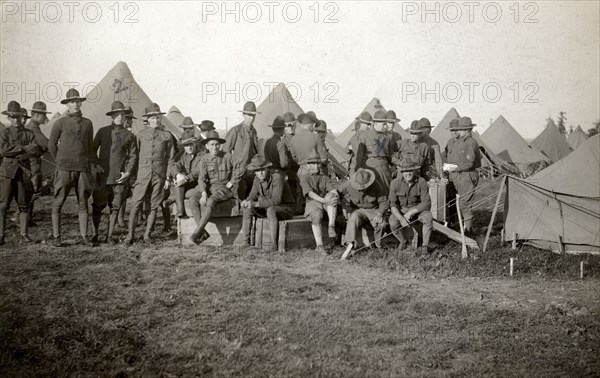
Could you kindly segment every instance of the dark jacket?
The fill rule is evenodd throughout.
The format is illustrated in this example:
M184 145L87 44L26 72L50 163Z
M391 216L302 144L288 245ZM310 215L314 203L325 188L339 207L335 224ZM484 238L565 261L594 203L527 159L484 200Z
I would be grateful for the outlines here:
M99 150L98 161L104 172L101 176L103 181L106 180L106 185L115 185L117 180L121 177L121 172L128 172L133 175L137 160L138 147L135 136L129 131L122 126L110 125L101 128L97 133L94 139L93 144L94 154Z

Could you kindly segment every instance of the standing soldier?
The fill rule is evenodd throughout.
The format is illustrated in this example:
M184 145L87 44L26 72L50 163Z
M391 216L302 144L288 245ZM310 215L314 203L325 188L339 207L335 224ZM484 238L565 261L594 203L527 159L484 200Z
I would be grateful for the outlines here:
M92 218L93 234L91 242L99 242L99 228L103 210L108 204L110 211L110 216L106 242L116 245L116 241L112 238L120 208L127 198L127 184L137 162L137 143L133 134L124 127L126 120L126 110L124 104L119 101L115 101L106 115L112 118L111 125L100 128L94 137L93 148L95 154L99 152L98 160L101 170L97 175L96 182L92 196Z
M327 162L320 164L320 172L324 175L328 177L335 178L335 171L332 165L331 159L329 159L329 150L327 146L326 140L327 132L327 123L323 120L319 120L319 124L315 127L314 131L321 139L327 155Z
M243 122L233 127L227 134L225 138L226 141L223 147L224 152L229 152L242 162L244 170L255 155L258 153L258 140L256 131L253 125L253 123L258 113L254 102L248 100L241 111L243 115ZM250 171L246 171L242 179L239 183L238 194L239 199L245 199L250 192L254 179L254 174Z
M283 117L277 115L272 124L267 126L272 128L273 132L273 136L264 143L264 148L263 155L268 162L272 163L272 168L277 170L285 177L287 173L288 165L289 167L287 146L283 140L283 136L285 125Z
M472 206L475 188L477 187L479 176L477 169L481 167L481 158L478 144L471 135L471 130L477 124L473 124L470 117L463 117L458 120L451 123L449 128L454 139L449 140L445 150L448 164L444 166L444 170L449 172L449 181L454 185L448 188L450 197L455 190L460 196L460 207L464 223L464 229L466 233L471 233L473 219Z
M384 190L388 193L392 175L390 167L392 160L392 156L397 150L397 145L390 135L385 135L384 130L385 124L387 123L386 112L382 110L378 110L373 117L373 125L371 129L363 133L360 137L359 142L365 146L365 167L371 169L376 175L376 179Z
M360 152L360 141L361 135L369 129L373 122L373 117L369 112L365 111L359 116L355 118L355 134L350 139L346 147L346 151L349 155L349 172L351 173L355 172L358 168L362 167L364 163L364 146Z
M427 182L429 179L430 171L430 149L428 145L420 141L424 131L419 126L419 122L415 119L411 124L409 131L410 135L410 140L402 140L398 142L399 149L393 156L392 161L394 165L399 166L403 163L412 162L420 167L420 176L424 178Z
M286 145L287 151L288 164L287 177L288 183L292 192L295 198L299 191L298 189L299 183L297 174L299 167L298 163L294 159L291 153L291 141L295 133L297 122L294 114L290 112L283 113L283 118L285 123L285 127L284 131L283 140Z
M157 211L164 199L164 193L169 187L169 182L167 176L168 167L173 165L176 152L176 142L172 134L166 130L161 121L163 113L158 104L152 103L146 109L145 117L147 117L149 127L143 130L138 134L139 146L139 161L136 181L133 189L131 213L129 219L129 228L125 243L130 245L134 240L134 235L138 214L146 198L150 197L150 212L148 216L144 237L144 241L151 241L151 231L156 220Z
M21 242L28 243L32 241L28 235L28 227L29 207L33 192L33 185L31 179L30 157L41 156L42 151L36 142L33 132L24 127L22 120L21 105L15 101L11 101L2 113L9 118L11 125L0 132L0 153L3 157L0 167L0 245L5 244L5 233L7 213L13 198L16 198L19 210L19 217Z
M189 117L185 117L182 123L183 124L178 127L183 128L183 132L181 136L181 140L184 140L189 139L194 137L194 132L195 128L200 125L194 123L191 117L187 116Z
M429 178L431 179L438 178L441 172L438 173L436 167L436 150L441 159L441 153L439 143L434 139L430 135L432 128L431 122L426 118L424 117L419 120L419 127L423 132L420 141L427 144L430 150L429 155Z
M61 209L71 189L75 188L79 209L78 213L80 234L81 234L80 243L84 245L90 245L87 235L88 219L88 201L93 189L93 178L90 170L91 164L97 161L93 148L93 126L91 121L83 116L80 110L82 102L86 100L75 88L67 90L66 98L61 100L61 104L67 104L67 114L57 120L52 129L48 144L49 151L57 166L54 181L54 199L52 208L53 242L55 246L61 246Z
M400 120L396 115L395 111L391 110L386 111L386 118L389 132L392 136L394 141L398 144L401 139L402 141L402 136L397 132L394 130L396 125Z
M48 139L41 131L39 126L43 124L48 120L47 115L51 113L47 111L46 103L38 101L33 104L31 111L31 121L24 126L33 132L36 142L41 149L42 154L48 150ZM34 192L29 209L29 226L34 226L33 215L34 202L40 196L43 183L42 160L41 156L31 157L32 184L33 183Z
M126 192L125 200L122 202L118 217L118 225L121 227L126 227L124 217L126 209L127 202L127 198L130 198L132 194L131 190L132 184L135 182L137 166L135 163L134 169L131 174L126 183ZM132 128L134 119L138 119L134 115L132 108L127 105L125 115L125 129L129 131L133 134L133 130ZM138 145L137 138L134 133L134 137L136 142L136 148ZM137 163L137 155L136 157L136 163Z

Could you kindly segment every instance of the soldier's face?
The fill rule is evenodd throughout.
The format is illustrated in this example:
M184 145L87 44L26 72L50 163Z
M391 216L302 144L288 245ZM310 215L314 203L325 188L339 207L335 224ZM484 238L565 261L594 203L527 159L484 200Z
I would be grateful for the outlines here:
M161 115L156 115L148 118L148 123L149 127L154 128L155 128L161 125L161 121L162 117Z
M122 125L124 121L125 117L125 114L123 113L118 113L113 115L113 123L116 125Z
M369 128L369 124L361 122L360 125L359 130L364 131L368 130Z
M376 122L373 124L373 128L378 132L383 132L384 127L385 123L381 122Z
M216 140L211 140L206 143L206 146L209 152L212 156L215 156L220 152L221 148L221 144Z
M252 125L256 117L254 114L251 114L243 113L243 117L244 123L248 125Z
M126 128L130 128L132 127L133 119L131 118L126 118L125 122L125 126Z
M292 135L294 134L295 128L295 124L293 122L289 122L291 123L286 124L285 130L285 134Z
M413 142L418 142L420 139L421 134L419 134L411 133L410 136L410 140Z
M11 126L20 126L21 124L21 116L9 116L8 119L10 120L11 124Z
M184 149L187 154L192 154L194 151L194 146L192 145L188 145L184 146Z
M427 127L425 127L424 126L422 135L425 136L429 135L431 131L431 128Z
M455 139L457 139L461 136L460 135L458 130L451 130L452 137Z
M257 170L255 174L256 174L256 178L257 176L261 182L267 181L270 175L270 171L266 168L265 169Z
M80 111L81 106L82 102L79 100L72 100L74 101L69 101L67 104L68 112L71 113L75 113Z
M415 179L416 175L415 176L415 171L406 171L401 173L405 181L407 182L411 182Z
M471 131L469 130L458 130L458 133L459 137L463 137L469 133Z
M42 113L32 112L32 120L37 123L39 124L43 124L47 118L45 114Z

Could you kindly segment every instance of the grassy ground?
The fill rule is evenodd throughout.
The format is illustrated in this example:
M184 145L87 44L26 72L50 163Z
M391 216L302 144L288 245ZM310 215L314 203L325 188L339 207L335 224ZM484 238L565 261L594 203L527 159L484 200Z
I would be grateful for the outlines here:
M162 243L154 246L110 247L106 245L90 248L73 244L60 249L41 243L30 246L14 244L12 234L0 254L0 367L2 377L43 375L76 376L339 376L365 377L376 376L600 376L600 296L597 291L600 278L600 258L587 256L562 256L525 247L513 252L493 237L489 253L472 253L467 260L461 260L459 246L437 238L437 250L428 256L362 253L346 263L335 258L342 252L336 249L331 257L315 256L310 250L268 254L252 249L183 248L176 246L173 235L158 233ZM39 240L50 232L49 214L42 212L31 235ZM76 216L68 218L67 239L76 237ZM514 278L508 277L508 257L516 257ZM579 261L585 261L586 279L579 279ZM64 210L76 214L71 204Z

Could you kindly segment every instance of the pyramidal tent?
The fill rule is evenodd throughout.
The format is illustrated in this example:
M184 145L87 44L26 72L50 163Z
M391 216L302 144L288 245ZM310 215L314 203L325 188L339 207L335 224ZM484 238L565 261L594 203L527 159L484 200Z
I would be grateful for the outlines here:
M345 147L348 143L351 138L355 133L355 119L353 118L351 122L343 132L339 134L335 140L340 146ZM359 116L363 112L367 111L373 116L377 110L381 110L386 111L385 107L384 107L379 99L373 98L365 107L362 111L358 113L355 117ZM409 139L409 135L397 122L394 126L394 131L400 134L403 139Z
M600 253L600 169L600 135L595 135L568 156L525 180L508 177L504 216L505 240L513 241L515 233L518 240L537 247L555 251Z
M166 117L174 126L178 127L182 124L185 117L184 116L181 112L176 106L172 106L167 113Z
M531 145L543 153L554 162L558 161L570 154L572 150L571 148L565 139L560 133L553 120L550 118L545 128L531 143Z
M83 102L81 108L84 117L88 118L93 122L95 134L100 128L110 124L110 117L105 114L111 109L111 104L117 100L123 102L125 106L132 106L135 118L132 128L135 135L144 128L141 117L145 113L145 109L152 101L150 98L135 80L129 68L125 62L118 62L90 92L84 95L89 99ZM162 117L162 122L166 129L172 133L176 138L180 137L182 133L180 129L171 123L167 117Z
M292 95L283 83L279 83L261 103L256 110L261 114L257 114L254 124L257 132L258 138L262 138L266 139L272 136L272 130L269 126L278 115L282 115L288 112L292 112L295 117L304 112L298 104L297 104Z
M482 157L482 168L488 168L493 167L496 173L504 172L502 173L520 174L519 170L497 155L492 150L482 139L477 131L473 130L471 134L473 138L478 143ZM446 114L435 128L431 131L431 137L433 138L439 143L441 151L444 152L449 140L453 138L452 134L448 129L450 123L453 119L460 118L460 116L456 109L453 106Z
M550 159L529 144L501 114L481 136L482 139L491 150L501 158L509 162L514 164L524 173L529 174L541 169L535 167L545 168L550 163Z
M584 143L588 140L588 137L586 133L582 130L580 126L576 126L578 127L568 136L567 141L572 149L574 150Z

